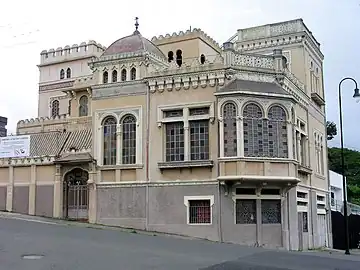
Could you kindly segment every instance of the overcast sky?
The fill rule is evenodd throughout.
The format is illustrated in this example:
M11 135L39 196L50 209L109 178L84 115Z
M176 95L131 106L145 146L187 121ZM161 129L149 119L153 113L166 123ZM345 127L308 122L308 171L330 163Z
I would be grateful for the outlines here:
M345 76L352 76L360 82L360 54L359 50L360 36L360 0L181 0L174 1L166 0L144 0L126 1L122 0L82 1L63 0L59 1L27 0L4 1L0 10L0 76L1 80L0 115L9 117L8 131L14 132L18 120L37 116L38 88L38 65L40 58L40 52L44 49L57 48L92 39L106 46L121 37L131 34L134 29L134 17L138 16L142 35L150 39L155 35L170 33L188 29L190 26L200 28L220 43L224 41L235 33L236 29L298 18L302 18L320 43L325 57L325 85L327 108L327 119L338 123L337 83ZM360 150L359 134L360 130L360 105L352 101L353 87L351 82L343 83L345 145ZM335 138L331 145L339 145L339 137Z

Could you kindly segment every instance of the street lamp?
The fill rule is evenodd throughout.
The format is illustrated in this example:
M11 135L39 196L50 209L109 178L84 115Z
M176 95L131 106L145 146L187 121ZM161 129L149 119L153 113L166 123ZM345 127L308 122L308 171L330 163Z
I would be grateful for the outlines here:
M339 95L338 97L339 101L339 105L340 127L341 149L341 164L343 183L343 192L344 214L345 236L345 254L350 256L349 239L348 217L347 210L347 196L346 198L347 192L347 188L345 174L345 165L344 150L343 129L342 108L341 87L342 83L347 80L350 80L354 82L355 86L353 98L355 98L357 103L360 102L360 95L358 87L356 80L350 77L349 77L342 79L339 84Z

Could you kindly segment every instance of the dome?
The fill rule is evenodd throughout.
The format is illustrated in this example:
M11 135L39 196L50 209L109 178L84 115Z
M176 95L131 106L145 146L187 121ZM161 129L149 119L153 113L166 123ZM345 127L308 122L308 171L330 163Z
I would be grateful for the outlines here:
M162 52L159 48L150 41L143 37L141 35L138 31L135 31L132 35L125 37L122 38L118 40L113 43L107 48L103 54L103 56L107 56L116 54L125 53L126 53L149 52L161 58L166 59L165 55Z

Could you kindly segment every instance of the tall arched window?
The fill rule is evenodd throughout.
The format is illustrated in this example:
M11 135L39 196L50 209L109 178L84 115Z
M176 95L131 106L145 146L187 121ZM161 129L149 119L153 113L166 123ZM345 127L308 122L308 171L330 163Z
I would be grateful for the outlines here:
M252 103L245 106L243 113L244 151L244 155L248 157L253 157L264 156L267 152L268 146L268 142L265 138L264 134L268 134L266 126L267 127L266 123L264 123L263 118L263 114L261 108L257 105Z
M115 165L116 163L116 125L116 119L113 117L108 117L104 119L103 124L103 165Z
M108 73L109 72L105 71L103 73L103 83L108 83Z
M227 157L237 156L237 134L236 119L237 111L236 106L234 103L231 102L227 103L223 106L223 115L224 137L224 156Z
M59 114L59 102L58 100L54 100L51 105L51 116L54 117L58 116Z
M82 116L88 116L88 97L84 95L79 99L79 114L80 118Z
M122 164L136 164L136 118L132 115L128 115L123 118L122 123Z
M130 75L131 73L131 80L136 80L136 68L133 67L131 70Z
M127 73L126 69L122 69L121 74L121 81L126 81L127 79Z
M71 69L69 68L67 68L66 74L66 78L71 78Z
M268 157L288 158L288 138L287 129L286 114L285 110L281 107L277 105L270 107L268 114L268 120L269 118L268 126L268 134L269 152Z
M113 70L112 75L112 82L117 82L117 75L118 75L116 70Z
M65 77L65 73L64 69L61 69L60 72L60 79L64 79Z

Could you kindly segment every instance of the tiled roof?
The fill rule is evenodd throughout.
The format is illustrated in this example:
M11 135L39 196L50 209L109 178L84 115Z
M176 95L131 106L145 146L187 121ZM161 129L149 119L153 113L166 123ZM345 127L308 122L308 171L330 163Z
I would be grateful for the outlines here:
M68 151L69 151L73 148L77 151L79 151L85 149L91 149L92 147L92 130L90 129L83 129L85 130L80 130L72 131L65 144L62 149L62 153Z
M275 83L263 82L252 81L236 79L231 82L217 91L221 92L242 91L264 93L276 94L289 95L281 86Z
M31 134L30 137L30 156L54 156L58 154L62 148L65 142L68 138L70 134L70 132L46 132L48 133L43 133Z

